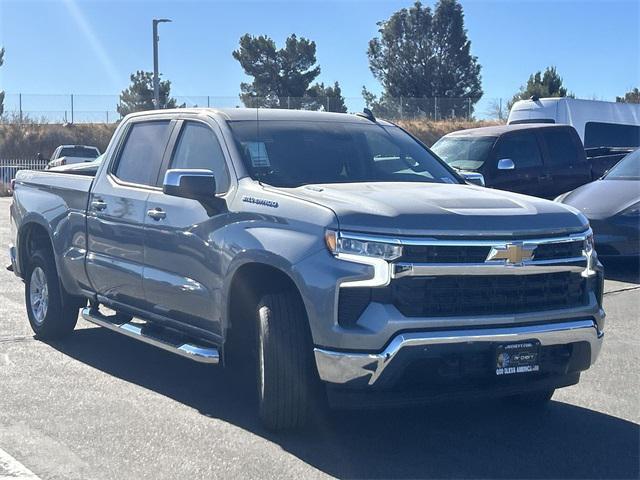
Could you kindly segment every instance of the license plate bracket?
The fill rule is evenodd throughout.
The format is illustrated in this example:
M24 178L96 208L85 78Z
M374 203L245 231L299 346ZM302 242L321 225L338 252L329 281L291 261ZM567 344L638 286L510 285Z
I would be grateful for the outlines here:
M540 342L536 340L521 341L523 342L501 344L496 347L495 361L496 369L495 371L497 376L501 376L519 374L535 373L540 371L539 358L540 360Z

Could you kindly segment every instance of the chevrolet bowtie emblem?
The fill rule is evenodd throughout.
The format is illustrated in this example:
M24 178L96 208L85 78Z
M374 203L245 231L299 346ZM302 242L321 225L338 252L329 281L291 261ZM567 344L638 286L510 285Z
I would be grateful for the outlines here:
M522 243L513 243L502 246L493 246L486 260L487 262L492 261L504 260L507 265L520 265L525 261L532 260L536 245L525 245Z

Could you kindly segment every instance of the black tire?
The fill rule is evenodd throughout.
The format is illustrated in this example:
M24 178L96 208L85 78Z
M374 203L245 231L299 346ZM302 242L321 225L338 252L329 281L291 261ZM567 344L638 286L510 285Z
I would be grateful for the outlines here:
M518 405L531 408L542 408L548 405L555 392L555 389L547 389L545 390L535 391L516 395L509 397L512 402Z
M52 252L45 250L39 250L32 255L25 276L25 303L30 324L37 338L45 340L59 339L68 335L74 330L78 317L79 303L77 299L66 294L60 285L56 267ZM38 302L32 302L32 298L37 298L36 292L38 285L46 285L46 304L41 311L37 306Z
M310 393L315 371L312 361L312 346L307 324L306 314L298 296L294 292L271 293L262 297L257 307L258 325L258 382L259 414L264 426L271 430L279 430L299 428L304 426L308 420L311 397Z

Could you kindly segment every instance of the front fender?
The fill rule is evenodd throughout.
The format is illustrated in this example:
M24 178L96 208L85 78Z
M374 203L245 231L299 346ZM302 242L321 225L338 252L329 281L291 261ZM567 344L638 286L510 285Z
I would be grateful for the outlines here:
M228 324L228 313L232 282L236 274L241 267L248 264L259 264L277 269L289 278L301 293L306 308L307 301L304 294L307 282L296 272L295 265L304 259L320 251L325 249L324 240L316 234L277 227L260 226L244 229L242 235L237 234L230 236L234 240L226 245L228 251L234 252L225 271L221 296L223 331L225 331Z

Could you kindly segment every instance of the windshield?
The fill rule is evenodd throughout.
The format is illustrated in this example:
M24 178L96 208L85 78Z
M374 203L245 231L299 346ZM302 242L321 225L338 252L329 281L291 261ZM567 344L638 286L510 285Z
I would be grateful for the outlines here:
M477 170L484 164L496 139L495 137L458 136L442 137L431 149L453 168L464 170Z
M640 180L640 149L627 155L609 171L604 178L608 180L622 179L623 180Z
M252 120L228 122L243 157L244 162L252 178L274 186L285 187L295 187L307 184L324 183L380 182L418 182L459 183L455 176L425 148L398 127L350 122L302 121L281 121L277 120L259 121Z
M59 157L71 157L90 158L94 158L98 157L99 153L95 148L93 148L74 146L76 147L66 147L62 148Z

